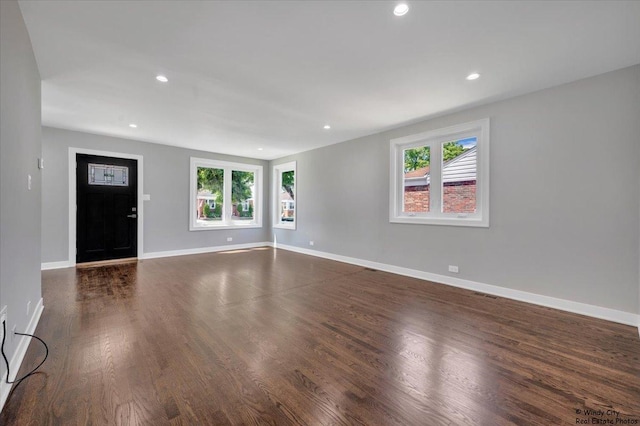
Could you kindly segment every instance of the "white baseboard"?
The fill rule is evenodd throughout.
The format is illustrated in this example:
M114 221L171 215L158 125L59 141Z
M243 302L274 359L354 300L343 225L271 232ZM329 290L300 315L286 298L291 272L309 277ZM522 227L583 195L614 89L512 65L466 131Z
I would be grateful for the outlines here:
M41 264L41 270L46 270L59 269L66 268L74 266L67 260L68 261L49 262L45 262Z
M192 249L174 250L157 252L145 253L141 259L149 259L167 257L180 256L187 255L208 253L224 251L247 249L268 246L272 246L272 243L268 242L255 242L257 243L236 244L232 245L216 246L197 248Z
M386 264L319 251L279 244L271 244L278 249L282 249L356 265L448 285L529 303L593 317L610 321L638 327L640 335L640 315L608 308L541 295L468 280L437 274Z
M8 379L10 381L14 381L26 354L31 338L27 336L19 336L20 339L13 355L9 363L11 375ZM23 332L26 334L34 334L44 308L43 303L43 299L41 298L36 306L34 310L26 331ZM7 382L7 376L5 372L2 377L0 384L0 410L1 412L13 385L5 382Z

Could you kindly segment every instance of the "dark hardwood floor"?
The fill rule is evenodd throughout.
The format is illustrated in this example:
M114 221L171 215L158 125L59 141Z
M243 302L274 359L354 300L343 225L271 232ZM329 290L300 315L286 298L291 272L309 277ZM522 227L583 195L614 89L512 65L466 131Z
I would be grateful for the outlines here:
M134 264L43 272L44 311L36 332L50 345L50 356L39 372L13 390L0 417L1 425L113 425L336 424L409 425L594 424L591 418L623 424L640 424L640 340L636 328L286 251L260 249L149 260ZM38 342L33 341L19 374L25 374L45 353ZM587 410L603 410L604 414L587 414Z

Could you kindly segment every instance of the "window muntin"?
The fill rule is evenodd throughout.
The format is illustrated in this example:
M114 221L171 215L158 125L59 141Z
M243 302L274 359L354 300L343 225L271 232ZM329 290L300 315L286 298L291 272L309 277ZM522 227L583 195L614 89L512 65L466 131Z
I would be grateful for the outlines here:
M88 185L113 186L128 186L129 184L128 177L129 175L127 166L121 166L100 164L88 163Z
M397 223L410 223L489 227L489 119L486 119L391 140L391 164L390 221Z
M262 166L205 159L192 157L190 171L190 230L196 230L262 227L260 208Z
M296 172L296 162L291 162L274 166L273 176L275 200L274 205L274 227L288 229L296 229L296 181L297 177Z

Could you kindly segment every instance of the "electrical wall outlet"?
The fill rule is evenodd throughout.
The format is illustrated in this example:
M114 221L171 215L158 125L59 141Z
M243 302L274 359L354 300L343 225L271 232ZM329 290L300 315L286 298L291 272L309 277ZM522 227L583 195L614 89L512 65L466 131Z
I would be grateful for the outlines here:
M459 269L458 266L454 265L449 265L448 267L448 271L454 273L459 273Z
M26 315L29 316L30 314L31 301L28 301L27 306L27 310Z
M314 246L314 241L309 241L309 245L312 246Z
M228 242L232 242L233 238L231 237L227 237L226 240Z

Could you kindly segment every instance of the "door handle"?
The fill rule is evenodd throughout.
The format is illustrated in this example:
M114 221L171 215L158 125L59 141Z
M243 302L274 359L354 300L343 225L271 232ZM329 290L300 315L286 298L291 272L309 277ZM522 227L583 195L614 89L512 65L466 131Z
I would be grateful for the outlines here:
M135 214L131 214L126 216L129 218L137 218L137 215Z

